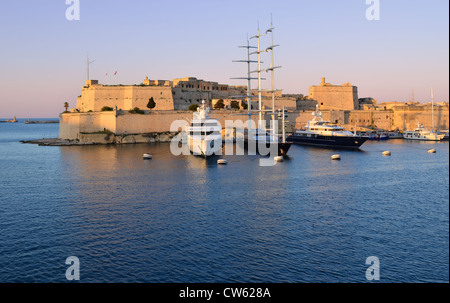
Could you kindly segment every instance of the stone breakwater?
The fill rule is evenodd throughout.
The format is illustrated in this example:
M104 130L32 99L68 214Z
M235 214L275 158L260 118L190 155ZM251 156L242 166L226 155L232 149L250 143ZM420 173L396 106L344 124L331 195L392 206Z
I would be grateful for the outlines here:
M112 133L80 133L79 139L66 139L56 138L21 141L21 143L33 144L37 144L41 146L79 146L94 145L117 144L126 144L149 143L159 143L170 142L174 136L179 133L174 132L163 132L159 133L130 134L117 135Z

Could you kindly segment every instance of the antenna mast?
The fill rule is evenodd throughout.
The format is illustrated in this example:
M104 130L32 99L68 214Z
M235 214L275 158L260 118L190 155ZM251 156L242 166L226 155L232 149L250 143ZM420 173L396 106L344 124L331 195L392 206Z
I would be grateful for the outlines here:
M87 80L90 80L90 64L94 62L95 62L95 60L91 61L89 59L89 55L87 52Z

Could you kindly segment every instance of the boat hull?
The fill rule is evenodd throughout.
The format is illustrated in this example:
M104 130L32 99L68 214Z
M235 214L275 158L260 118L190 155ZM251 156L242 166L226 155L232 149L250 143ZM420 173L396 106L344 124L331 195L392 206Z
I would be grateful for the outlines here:
M280 142L262 142L254 141L250 142L246 139L244 142L244 147L248 152L248 154L257 154L266 156L272 149L271 150L272 145L276 145L277 155L279 156L283 156L283 157L287 156L289 150L292 144L291 142L284 142L286 143Z
M357 149L368 140L368 138L360 137L341 137L336 136L336 137L316 135L315 137L299 136L294 134L288 137L286 141L291 142L294 144L314 146L333 148Z
M404 137L404 139L410 140L427 141L441 141L444 139L444 135L434 135L420 136L416 136L413 134L414 135L405 134Z
M206 139L194 138L188 135L188 140L189 148L192 154L204 157L207 157L215 155L222 149L221 142L221 138L204 138Z

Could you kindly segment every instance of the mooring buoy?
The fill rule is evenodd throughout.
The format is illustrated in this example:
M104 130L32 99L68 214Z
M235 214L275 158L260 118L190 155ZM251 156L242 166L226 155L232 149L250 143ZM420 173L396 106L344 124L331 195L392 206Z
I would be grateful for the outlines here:
M217 164L222 165L226 165L227 164L227 160L223 159L219 159L218 161L217 159Z
M332 155L331 158L333 160L340 160L341 159L340 155L336 154L337 155Z

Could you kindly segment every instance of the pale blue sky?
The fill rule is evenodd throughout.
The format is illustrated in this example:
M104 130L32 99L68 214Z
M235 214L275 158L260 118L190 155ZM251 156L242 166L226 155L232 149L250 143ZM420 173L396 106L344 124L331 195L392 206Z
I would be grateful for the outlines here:
M358 87L360 97L372 97L380 101L408 101L413 88L416 100L428 102L431 86L434 90L436 101L449 101L449 4L448 0L381 0L380 21L368 21L365 16L368 6L365 0L326 0L232 1L202 0L180 1L146 1L80 0L80 21L66 21L66 0L23 0L11 1L1 0L0 5L0 117L56 117L63 109L62 105L66 100L73 107L86 79L86 51L94 61L91 67L91 78L107 84L139 84L147 76L152 79L171 79L190 76L226 84L241 85L246 83L229 79L245 75L246 67L231 60L243 59L246 53L237 46L245 44L247 34L254 35L259 21L261 31L268 28L272 13L275 29L275 43L281 45L275 52L275 64L284 67L276 73L276 86L286 93L308 93L309 86L319 83L322 76L333 84L352 83ZM269 40L262 40L263 46L267 46ZM117 70L117 76L111 75Z

